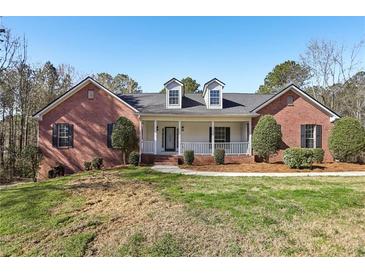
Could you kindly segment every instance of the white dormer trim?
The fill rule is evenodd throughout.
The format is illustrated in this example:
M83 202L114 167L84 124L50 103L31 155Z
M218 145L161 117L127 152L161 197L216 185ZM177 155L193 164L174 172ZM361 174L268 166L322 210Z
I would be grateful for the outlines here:
M213 79L204 84L203 91L203 95L206 105L207 109L222 109L223 107L223 89L225 85L226 84L216 78ZM212 91L215 90L219 91L219 104L215 104L211 105L211 91Z
M216 78L214 78L204 84L203 89L203 97L204 97L207 90L207 88L211 83L215 82L219 85L223 87L225 86L225 83Z
M183 90L184 86L183 83L175 78L172 78L164 84L165 88L165 92L166 96L165 95L166 103L166 108L171 109L180 109L182 108L182 104ZM178 91L178 104L170 104L170 92L175 90Z

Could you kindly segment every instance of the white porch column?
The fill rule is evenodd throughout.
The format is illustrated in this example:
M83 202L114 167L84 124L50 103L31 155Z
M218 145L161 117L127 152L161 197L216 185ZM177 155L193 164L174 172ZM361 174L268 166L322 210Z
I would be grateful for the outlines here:
M154 153L156 156L157 152L157 120L154 120Z
M178 121L178 155L181 155L181 135L182 137L181 130L181 121Z
M143 124L141 120L139 120L139 138L140 142L139 147L139 162L141 162L141 155L143 152L143 128L142 130Z
M211 133L212 149L212 155L214 155L215 147L215 129L214 131L215 126L215 122L213 120L211 123L211 129L212 127Z
M248 147L249 155L252 155L252 119L251 117L248 124L249 130L249 142Z

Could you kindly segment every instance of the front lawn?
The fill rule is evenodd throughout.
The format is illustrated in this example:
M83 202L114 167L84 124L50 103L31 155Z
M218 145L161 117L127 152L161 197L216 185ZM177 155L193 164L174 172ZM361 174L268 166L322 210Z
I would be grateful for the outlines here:
M94 172L87 172L43 182L10 187L0 190L0 255L5 256L365 256L365 177L347 178L341 177L301 178L266 178L202 177L157 173L148 168L123 168L123 169Z

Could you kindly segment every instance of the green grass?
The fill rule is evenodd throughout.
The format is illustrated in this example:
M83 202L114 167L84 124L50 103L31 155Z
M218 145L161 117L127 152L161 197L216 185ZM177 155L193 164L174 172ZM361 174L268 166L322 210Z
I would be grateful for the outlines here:
M334 215L340 210L355 208L360 209L364 207L365 201L365 178L346 178L342 177L325 179L303 178L279 178L255 177L249 178L243 177L239 178L225 177L191 177L180 175L156 173L150 170L132 169L127 171L123 171L122 176L150 182L157 182L161 192L168 198L184 203L195 209L217 209L225 213L229 213L236 221L240 228L247 229L278 224L282 219L290 221L295 217L303 217L320 216L324 217ZM361 191L358 190L358 184L361 184Z
M146 212L147 220L157 224L154 230L142 221L129 224L132 233L124 240L125 235L115 236L113 245L103 247L110 256L178 256L203 254L233 256L246 255L299 256L303 255L320 256L365 256L365 177L280 178L254 177L200 177L157 173L148 168L129 168L116 171L117 184L124 186L145 186L151 191L159 193L167 203L184 205L184 217L175 216L166 218L168 223L176 223L177 228L185 223L177 218L189 218L186 232L178 232L161 223L160 216L166 208L158 208L159 212ZM93 254L92 243L117 218L113 212L92 214L87 213L86 198L82 192L77 195L71 192L70 182L95 177L96 182L110 171L94 173L87 173L50 180L46 182L21 185L0 190L0 256L84 256ZM215 238L209 243L204 243L210 236L199 232L205 229L211 231ZM129 194L125 200L129 203L133 203L133 196ZM115 226L115 232L130 228ZM221 227L228 231L226 235L219 232Z

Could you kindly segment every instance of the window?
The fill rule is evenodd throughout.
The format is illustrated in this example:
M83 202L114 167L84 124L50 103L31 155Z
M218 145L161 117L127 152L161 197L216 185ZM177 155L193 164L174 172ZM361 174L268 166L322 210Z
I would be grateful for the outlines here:
M88 99L90 100L94 99L94 90L88 90Z
M52 142L53 146L56 147L64 148L69 147L73 147L73 125L65 123L61 123L63 124L55 124L53 125Z
M215 143L229 143L230 141L230 128L228 127L215 127L214 135L214 139ZM212 141L211 137L212 133L212 129L213 128L209 127L209 140L210 144Z
M215 142L226 142L226 128L224 127L215 127Z
M210 93L210 105L219 105L220 103L220 91L218 90L211 90Z
M170 90L169 93L169 105L179 105L179 90Z
M305 125L305 147L308 148L314 148L315 138L315 126L313 125Z
M112 135L113 129L115 125L115 123L108 123L107 126L107 147L109 148L113 148L112 143Z
M291 106L291 104L292 106L294 101L293 96L288 96L287 99L287 105Z

